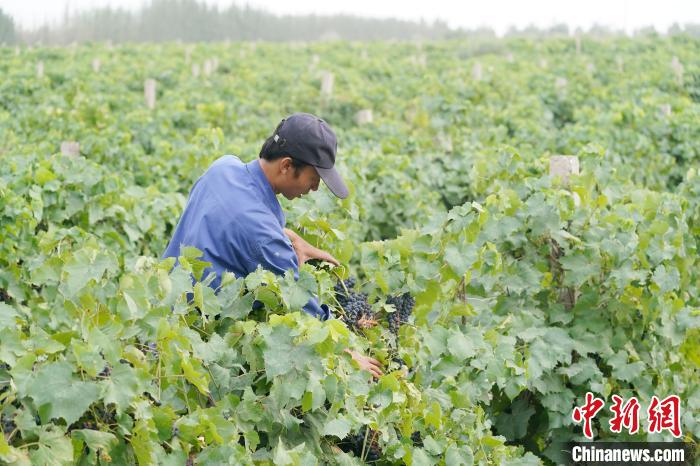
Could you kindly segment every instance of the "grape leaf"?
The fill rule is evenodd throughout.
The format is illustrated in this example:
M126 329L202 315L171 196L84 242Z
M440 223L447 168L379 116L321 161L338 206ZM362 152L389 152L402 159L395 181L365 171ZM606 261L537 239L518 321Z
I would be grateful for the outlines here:
M37 371L27 389L26 395L32 398L39 409L42 421L46 422L53 418L63 418L69 426L79 418L92 403L98 399L100 390L97 383L80 381L73 376L73 368L68 362L63 361L44 365Z
M61 466L73 461L73 448L70 440L64 436L63 432L51 426L49 429L44 428L40 431L37 443L37 448L30 452L31 461L33 465Z
M293 343L290 336L290 329L285 326L277 326L268 334L264 335L265 349L263 352L267 377L269 381L278 376L283 375L294 369L300 370L304 368L307 362L316 357L310 347L300 344L298 345Z
M325 425L323 431L323 435L330 435L335 436L341 439L346 437L350 431L351 426L349 422L345 419L341 417L341 418L332 419Z

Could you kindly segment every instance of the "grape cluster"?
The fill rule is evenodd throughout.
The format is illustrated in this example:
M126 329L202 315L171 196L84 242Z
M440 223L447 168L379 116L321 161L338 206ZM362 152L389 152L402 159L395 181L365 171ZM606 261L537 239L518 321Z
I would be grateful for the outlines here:
M420 432L416 431L412 433L411 437L411 441L412 441L414 446L419 447L423 447L423 441Z
M95 418L100 420L104 423L109 425L116 424L116 410L110 408L100 404L95 406Z
M15 430L16 426L14 421L11 417L4 415L2 415L2 432L6 434L8 434Z
M359 322L363 319L368 320L374 320L374 314L368 301L368 296L363 293L354 292L355 280L351 278L335 284L334 291L338 302L344 311L344 315L342 319L350 328L360 328Z
M354 456L363 460L368 463L377 461L382 457L382 452L378 444L378 432L370 430L368 433L365 426L359 432L350 434L337 445L344 452L349 453L353 453ZM362 457L363 451L363 445L364 447L364 458ZM367 443L365 445L365 439L367 439Z
M366 294L355 292L354 288L356 283L356 279L350 278L341 282L339 280L334 286L335 297L344 311L344 315L342 319L351 329L364 328L368 327L362 323L372 322L376 324L376 315L372 310ZM411 294L407 292L400 295L388 297L385 303L393 305L396 311L388 314L387 319L390 332L395 335L398 334L400 326L408 321L415 305L415 300Z
M110 365L108 364L107 364L98 375L98 377L103 378L108 377L111 375L112 369Z
M398 369L399 370L403 370L410 371L410 369L406 362L402 359L398 357L392 357L391 361L392 365L396 365Z
M150 342L146 344L145 352L148 354L149 352L156 360L159 356L159 353L157 349L157 344L154 342Z
M3 379L9 379L9 376L5 377L8 374L3 374L3 372L8 370L10 369L9 365L8 365L4 363L0 363L0 377ZM8 389L9 385L9 381L5 381L1 383L0 384L0 395L4 394Z
M415 299L408 293L401 294L403 295L389 297L386 302L393 305L395 307L396 311L388 315L389 330L394 334L398 334L398 330L403 323L407 322L412 312L415 305Z
M342 281L338 281L334 286L334 290L336 298L340 305L344 307L344 304L346 304L350 294L354 288L356 282L354 278L349 278Z
M79 429L98 430L106 426L110 428L117 425L116 409L110 404L105 405L103 402L96 402L91 405L89 409L84 412L78 420L67 426L67 431L71 432ZM41 420L38 415L34 418L37 425L41 425ZM53 422L54 420L49 421Z

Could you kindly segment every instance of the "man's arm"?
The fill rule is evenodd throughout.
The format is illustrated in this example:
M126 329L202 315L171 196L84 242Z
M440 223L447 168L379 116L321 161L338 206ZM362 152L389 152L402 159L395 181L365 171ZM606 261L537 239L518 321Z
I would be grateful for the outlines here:
M271 230L261 232L261 235L255 239L255 255L251 269L254 270L258 265L279 275L284 275L287 270L292 270L297 280L299 270L298 259L294 249L290 244L290 240L278 230L276 232ZM322 320L327 320L332 315L327 305L319 303L316 297L312 297L303 308L304 311Z
M297 279L299 266L298 257L294 248L290 246L285 237L277 237L275 232L271 237L269 236L257 239L258 259L259 263L266 269L281 275L287 270L292 269ZM375 359L347 348L343 351L348 354L358 364L359 368L368 371L376 378L383 375L381 363ZM330 316L330 309L324 304L320 306L316 297L312 297L303 309L308 313L317 317L322 320L327 320ZM285 229L285 235L290 230Z
M286 227L284 231L291 241L292 246L297 256L299 265L300 265L311 259L319 259L330 263L336 266L340 266L340 262L327 252L317 248L311 245L300 236Z

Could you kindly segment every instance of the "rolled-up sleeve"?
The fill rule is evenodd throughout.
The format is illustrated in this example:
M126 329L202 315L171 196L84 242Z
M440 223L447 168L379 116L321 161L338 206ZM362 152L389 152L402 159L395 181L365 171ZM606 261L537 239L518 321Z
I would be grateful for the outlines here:
M289 239L284 232L271 231L269 230L256 239L256 253L253 259L255 268L259 264L264 268L273 272L279 275L283 275L288 270L292 270L294 274L295 279L298 279L299 266L297 256ZM322 320L328 320L331 315L330 310L327 305L319 303L317 297L312 297L304 307L304 311Z

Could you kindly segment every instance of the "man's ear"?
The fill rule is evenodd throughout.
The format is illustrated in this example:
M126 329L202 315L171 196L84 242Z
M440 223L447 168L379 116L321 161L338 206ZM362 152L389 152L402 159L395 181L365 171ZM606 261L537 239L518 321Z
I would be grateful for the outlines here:
M280 161L280 172L285 175L288 171L292 169L292 161L291 157L283 157Z

